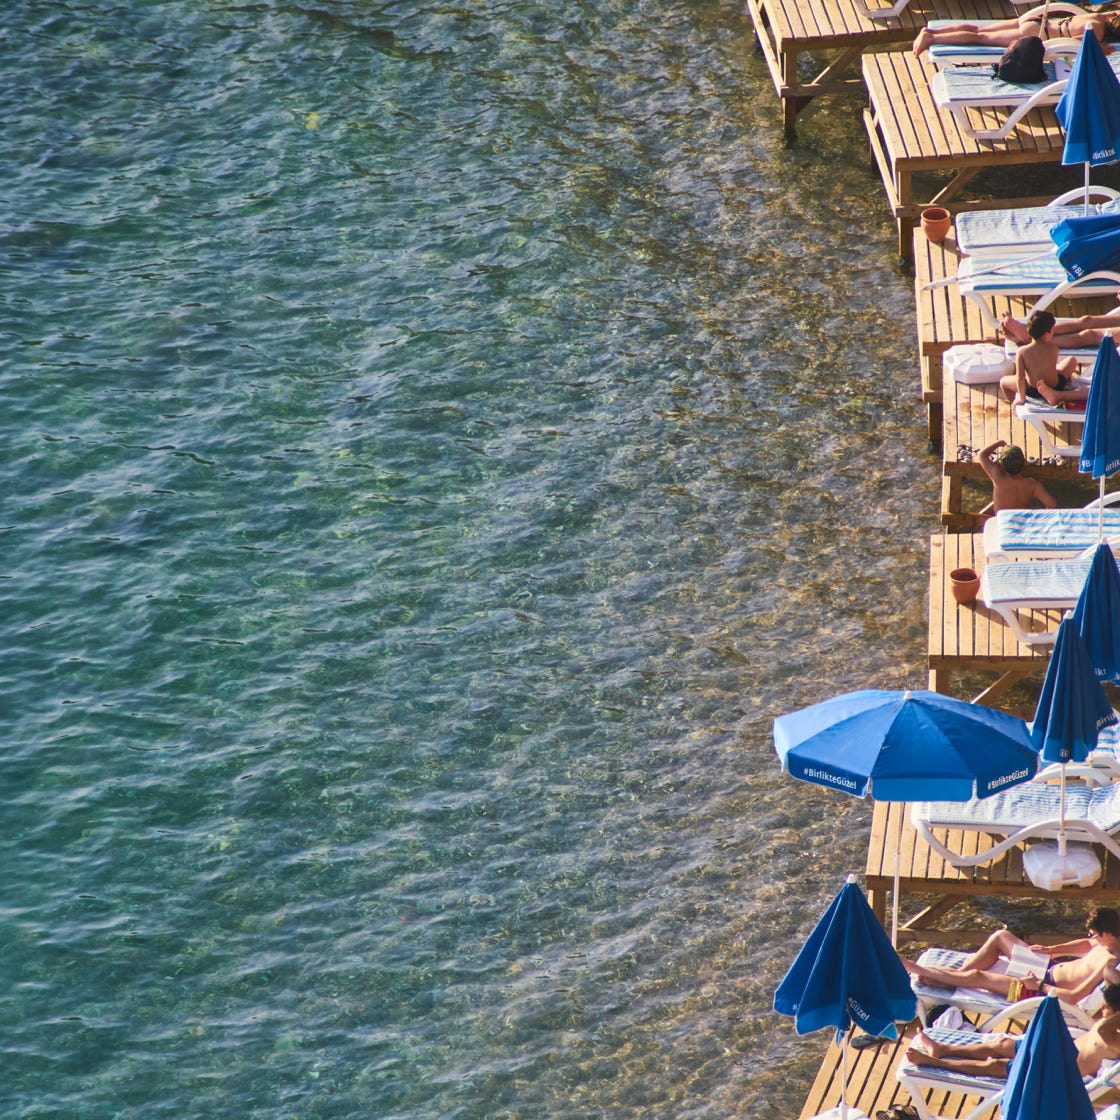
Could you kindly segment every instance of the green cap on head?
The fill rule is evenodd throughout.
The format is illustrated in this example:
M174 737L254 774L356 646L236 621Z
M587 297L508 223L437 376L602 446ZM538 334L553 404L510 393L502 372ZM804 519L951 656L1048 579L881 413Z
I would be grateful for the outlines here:
M1017 446L1013 445L1005 448L1000 457L999 461L1001 465L1008 474L1017 474L1022 470L1025 464L1025 457L1022 449Z

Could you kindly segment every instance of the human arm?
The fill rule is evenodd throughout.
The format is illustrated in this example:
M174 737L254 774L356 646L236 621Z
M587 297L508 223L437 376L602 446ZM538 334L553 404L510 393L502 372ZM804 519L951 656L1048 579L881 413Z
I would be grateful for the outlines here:
M1047 509L1053 509L1057 507L1057 502L1041 483L1036 480L1031 480L1033 483L1033 495L1038 502Z
M1027 399L1026 392L1026 364L1022 350L1016 351L1015 366L1015 370L1017 382L1017 391L1015 400L1012 404L1025 404Z
M1094 947L1091 938L1079 938L1067 942L1051 945L1029 945L1031 951L1049 955L1051 959L1058 957L1080 957L1085 955ZM1055 508L1051 506L1047 508Z
M991 443L980 452L978 457L980 465L986 474L994 481L1003 478L1003 468L993 460L993 455L999 448L1007 445L1007 440L999 439Z

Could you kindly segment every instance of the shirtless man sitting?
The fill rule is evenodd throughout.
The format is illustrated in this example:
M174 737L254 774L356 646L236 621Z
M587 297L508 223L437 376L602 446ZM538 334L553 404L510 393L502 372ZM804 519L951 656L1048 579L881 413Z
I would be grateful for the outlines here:
M1120 914L1110 908L1100 908L1090 915L1087 924L1088 936L1052 946L1030 945L1032 951L1048 955L1052 962L1043 975L1024 979L1013 977L998 968L1017 946L1026 946L1025 942L1005 928L990 935L983 945L958 968L929 967L902 958L906 970L930 985L949 988L965 987L988 991L1007 998L1016 990L1015 999L1052 993L1066 1002L1077 1003L1105 979L1112 983L1120 982Z
M1056 508L1056 500L1037 479L1022 477L1021 472L1025 464L1025 458L1021 449L1015 446L1008 446L1006 440L1000 439L990 444L979 453L978 462L992 483L993 496L989 512L1030 508L1036 502L1049 509Z
M906 1059L915 1065L952 1070L963 1074L1006 1078L1011 1063L1024 1036L994 1035L969 1043L949 1044L937 1041L924 1031L919 1031L915 1040L919 1045L911 1045L906 1052ZM1098 1073L1104 1061L1120 1059L1120 985L1110 984L1104 991L1105 1004L1112 1013L1095 1024L1089 1031L1075 1039L1079 1071L1083 1077L1092 1077Z

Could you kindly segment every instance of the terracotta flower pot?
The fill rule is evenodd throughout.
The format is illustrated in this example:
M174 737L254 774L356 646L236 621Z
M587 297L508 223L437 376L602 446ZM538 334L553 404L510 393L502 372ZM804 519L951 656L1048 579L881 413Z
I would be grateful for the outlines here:
M980 578L977 572L970 568L960 568L950 571L950 578L952 593L954 598L958 604L966 604L974 601L978 594L980 583Z
M939 243L943 241L949 232L952 220L949 211L941 207L932 206L924 208L921 214L921 226L924 236L931 242Z

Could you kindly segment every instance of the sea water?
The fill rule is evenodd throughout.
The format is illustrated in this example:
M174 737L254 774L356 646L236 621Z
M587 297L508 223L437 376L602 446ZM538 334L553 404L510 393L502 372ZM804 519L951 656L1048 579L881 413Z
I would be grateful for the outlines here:
M19 0L0 12L0 80L7 159L0 185L2 443L0 1116L22 1120L179 1120L788 1117L798 1114L827 1037L800 1038L771 1008L774 987L847 872L863 870L871 805L781 776L770 736L775 715L855 687L923 687L928 536L936 530L937 462L926 455L910 280L896 269L895 235L853 99L834 99L785 145L779 105L741 4L732 0L454 1Z

